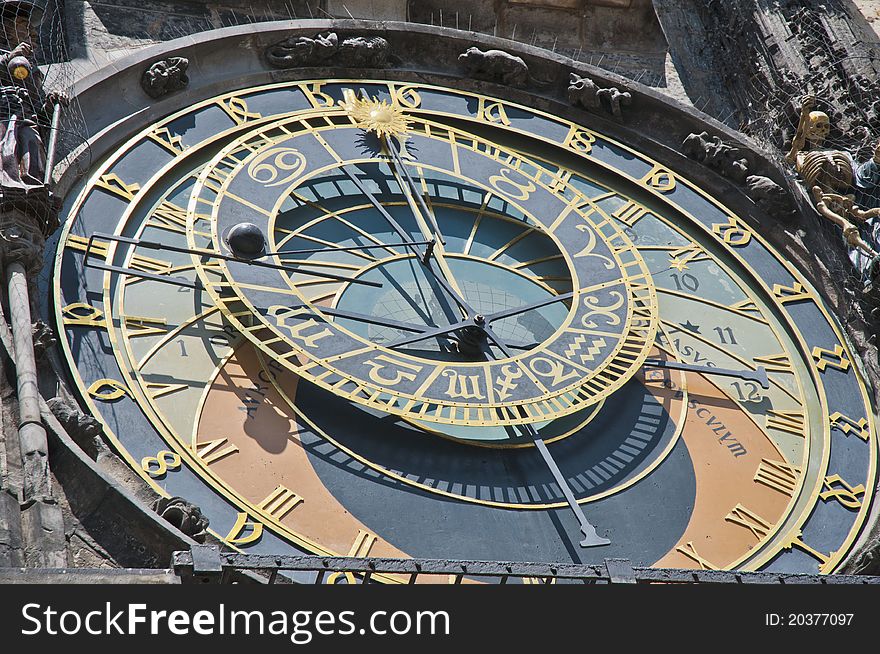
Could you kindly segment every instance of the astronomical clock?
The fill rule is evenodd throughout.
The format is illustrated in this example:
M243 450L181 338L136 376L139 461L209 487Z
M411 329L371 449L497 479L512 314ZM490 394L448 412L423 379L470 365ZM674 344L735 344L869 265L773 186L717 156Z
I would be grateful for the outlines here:
M82 406L102 424L106 439L160 496L180 496L200 506L214 536L241 552L589 563L621 557L643 566L825 573L837 570L865 524L876 479L877 441L868 387L843 331L808 280L747 221L662 157L607 131L587 112L553 115L522 91L511 101L500 86L416 82L372 70L370 76L321 76L230 87L152 118L117 142L69 197L47 289L70 384L78 389Z

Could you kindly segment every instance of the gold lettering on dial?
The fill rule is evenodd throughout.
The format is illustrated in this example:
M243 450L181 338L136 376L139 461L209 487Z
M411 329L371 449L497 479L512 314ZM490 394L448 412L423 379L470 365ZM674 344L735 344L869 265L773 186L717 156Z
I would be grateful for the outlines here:
M255 543L262 537L264 526L261 522L249 520L247 512L238 512L236 521L224 539L228 543L237 546L243 546Z
M802 538L802 532L796 531L784 547L788 549L796 547L807 553L815 558L820 562L819 567L819 571L823 573L830 571L831 556L822 553L805 543Z
M790 496L794 493L800 474L800 469L785 462L781 461L773 461L763 458L754 478L755 481L786 495Z
M524 184L510 179L508 176L512 170L508 168L502 168L499 175L490 176L489 182L495 190L514 199L523 201L528 199L531 193L535 191L537 187L531 182Z
M252 160L247 168L247 172L251 179L267 187L281 186L290 183L300 175L306 166L306 157L295 148L287 147L278 147L263 151ZM286 176L279 178L285 172Z
M396 360L385 355L379 355L374 358L365 361L364 364L370 367L369 378L376 383L382 385L395 386L404 380L411 381L415 381L418 373L422 370L423 366L408 363ZM382 373L387 369L391 371L387 373Z
M97 187L109 192L124 200L132 200L140 189L140 185L136 183L128 184L123 181L119 176L114 173L110 173L101 176L96 184Z
M234 97L218 100L217 103L237 125L241 125L254 120L261 118L261 114L256 112L250 112L246 101L242 98Z
M718 570L719 568L697 553L697 552L692 541L688 541L684 546L679 546L675 550L698 563L701 569L708 570Z
M104 378L96 381L90 385L87 391L90 396L103 401L114 401L130 393L126 386L120 382L112 379Z
M308 85L304 85L300 87L306 97L314 108L330 108L336 105L334 98L321 90L326 83L319 82Z
M868 427L868 422L865 418L861 418L857 421L844 415L838 411L829 416L830 425L842 431L848 436L852 433L867 442L870 436L870 431Z
M229 439L225 438L220 438L214 440L195 443L194 448L195 454L204 464L209 465L225 457L240 452L239 448L234 445L227 445Z
M675 189L676 184L676 180L672 172L664 168L655 165L653 169L640 180L644 183L652 188L661 192L669 192Z
M865 491L864 485L860 484L854 487L849 484L838 475L836 474L825 478L823 482L823 487L828 489L818 495L822 500L827 501L832 498L836 500L846 508L854 510L858 510L863 505L858 497L864 495Z
M63 322L67 326L78 326L106 328L106 322L103 312L95 307L83 302L79 302L66 305L61 309Z
M317 319L312 318L293 324L287 324L287 319L297 315L297 310L279 305L275 305L269 308L269 314L275 318L278 326L287 329L291 338L302 341L305 346L309 348L315 348L319 340L332 336L333 332L326 326L315 333L309 334L305 334L306 331L318 328L322 324Z
M495 124L501 124L506 126L510 126L510 121L506 113L504 105L500 102L496 102L490 101L484 98L480 98L477 113L477 118L482 121Z
M181 458L179 454L166 450L162 450L154 457L144 457L141 461L141 469L153 478L158 478L164 476L168 470L175 470L180 468L181 464Z
M769 410L765 427L787 432L799 436L804 436L805 418L803 411L794 410L790 411L785 411Z
M481 377L478 375L461 375L456 371L451 369L447 369L440 373L449 378L449 385L445 395L453 399L459 398L464 399L486 399L480 387L480 381Z
M630 227L632 227L645 215L650 211L641 204L631 200L628 201L612 213L614 217Z
M571 127L569 132L563 144L563 146L582 154L589 154L596 140L596 136L587 130L580 129L576 127Z
M529 361L529 367L535 374L550 380L552 386L557 386L568 380L580 378L581 374L579 371L573 369L566 372L564 364L562 362L545 357L535 357Z
M791 287L779 284L775 284L772 290L775 297L783 304L803 300L807 300L811 299L811 295L799 282L795 282Z
M735 508L725 517L725 520L744 527L753 533L756 538L760 540L768 534L772 526L769 522L748 509L741 504L737 504Z
M282 485L279 485L261 502L257 506L277 520L281 520L289 513L300 504L304 502L304 498Z
M846 356L843 347L839 344L834 346L833 350L829 350L818 346L814 347L811 353L816 362L816 366L821 372L825 372L828 366L833 367L841 371L845 371L850 367L850 362Z
M376 535L360 528L356 537L349 550L347 556L352 557L364 557L368 556L373 546L379 538ZM327 579L327 584L336 584L344 576L348 584L354 584L358 582L352 572L337 572L330 575Z
M731 216L726 223L719 223L711 225L713 232L723 240L726 244L736 247L740 247L749 243L751 239L751 234L742 227L736 218Z

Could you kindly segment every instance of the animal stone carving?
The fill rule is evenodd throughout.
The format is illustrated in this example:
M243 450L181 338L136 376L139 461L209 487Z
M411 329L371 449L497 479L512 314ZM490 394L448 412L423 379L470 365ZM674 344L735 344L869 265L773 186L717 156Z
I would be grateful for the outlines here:
M55 345L57 342L52 328L42 320L38 320L32 324L32 333L34 352L37 359L41 359L47 350Z
M748 160L743 157L740 149L725 143L717 136L711 136L705 131L699 134L693 133L688 136L683 143L682 150L684 154L690 158L698 161L740 184L744 183L748 174Z
M788 193L769 177L751 175L744 180L748 189L748 194L758 207L765 213L775 218L786 220L790 219L795 211Z
M152 507L155 512L182 532L199 543L204 543L207 535L207 529L209 525L209 519L203 515L199 507L179 497L162 498L156 500Z
M187 72L189 65L188 59L181 57L170 57L153 63L143 74L141 80L141 85L144 91L151 97L155 99L162 97L172 92L185 88L189 82Z
M500 50L493 50L483 51L475 47L471 47L459 56L458 60L469 76L475 79L502 84L516 88L523 88L529 83L529 67L521 58Z
M622 117L622 108L632 104L632 95L627 91L622 92L616 87L599 87L593 80L583 77L571 72L568 90L568 99L571 104L580 106L594 112L603 110L618 118Z
M266 59L273 67L284 69L330 65L348 67L383 68L388 65L390 46L383 37L353 37L340 40L336 33L330 32L317 35L313 38L307 37L291 37L268 47L265 53Z

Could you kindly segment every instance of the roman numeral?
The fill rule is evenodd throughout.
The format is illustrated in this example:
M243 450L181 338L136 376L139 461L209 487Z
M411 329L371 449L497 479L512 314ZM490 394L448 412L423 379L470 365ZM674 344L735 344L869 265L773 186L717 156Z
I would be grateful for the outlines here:
M701 569L708 570L718 570L719 568L697 553L692 541L689 541L683 546L676 547L676 551L684 555L698 563Z
M746 528L759 540L767 536L772 526L770 523L745 507L738 503L735 508L725 517L725 520Z
M631 200L630 200L614 211L611 215L630 227L634 226L636 222L649 212L647 208Z
M284 486L279 484L262 502L260 502L257 507L263 510L277 520L281 520L289 513L300 504L304 502L303 498Z
M794 434L800 436L804 436L805 418L803 411L783 411L769 410L766 422L766 427Z
M220 438L214 440L194 443L194 450L197 457L206 465L210 465L223 458L232 454L238 453L240 451L238 447L234 445L227 445L229 439L225 438Z
M786 495L790 496L794 493L800 474L800 469L790 465L782 461L773 461L766 459L762 459L754 478L755 481Z

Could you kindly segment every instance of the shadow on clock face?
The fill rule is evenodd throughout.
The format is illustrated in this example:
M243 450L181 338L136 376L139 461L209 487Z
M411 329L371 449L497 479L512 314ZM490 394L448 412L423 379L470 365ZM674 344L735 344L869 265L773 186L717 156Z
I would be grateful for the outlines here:
M410 556L505 560L600 562L607 557L625 557L642 566L655 562L676 544L687 526L696 490L693 464L669 411L669 397L655 396L638 380L631 381L605 403L588 422L562 441L548 445L577 498L598 498L583 505L588 518L612 545L587 549L579 548L579 526L535 447L496 449L449 441L396 418L368 411L305 382L298 384L295 403L330 439L310 430L299 435L317 475L341 504L359 520Z

